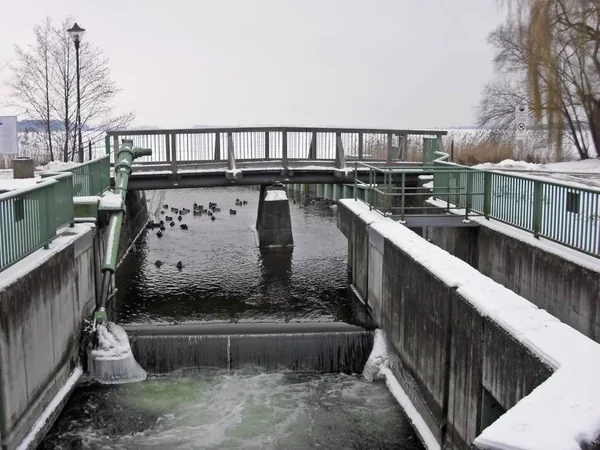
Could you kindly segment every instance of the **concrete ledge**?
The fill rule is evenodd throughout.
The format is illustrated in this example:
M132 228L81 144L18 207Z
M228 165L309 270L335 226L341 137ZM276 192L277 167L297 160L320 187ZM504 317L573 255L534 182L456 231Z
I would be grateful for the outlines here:
M368 227L385 239L381 286L381 321L398 364L391 367L416 408L430 426L440 445L466 449L473 444L483 449L556 449L599 448L600 420L600 345L596 343L518 295L483 275L469 265L423 239L403 226L381 217ZM368 206L353 200L341 200L338 209L343 217L351 213L368 214ZM490 408L495 404L509 410L498 418Z
M600 343L600 259L582 253L557 243L542 238L537 239L530 233L497 221L473 217L472 222L479 224L479 230L433 229L426 229L423 235L433 243L468 263L485 275L527 299L539 307L547 310L562 321L594 340ZM431 200L430 205L440 206L440 202Z

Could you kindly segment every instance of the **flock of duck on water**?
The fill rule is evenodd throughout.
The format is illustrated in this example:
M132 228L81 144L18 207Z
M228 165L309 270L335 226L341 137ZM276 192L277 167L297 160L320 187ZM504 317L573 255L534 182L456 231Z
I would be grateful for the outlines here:
M156 235L160 239L166 230L166 226L175 227L175 220L182 222L184 216L191 213L195 216L207 215L213 221L217 220L215 214L221 212L221 210L215 202L209 202L207 209L204 206L194 202L192 210L185 208L179 208L171 207L170 211L173 215L166 215L169 208L169 204L164 204L160 214L166 216L158 222L151 220L147 223L147 228L152 230L158 228ZM243 206L249 203L245 200L236 199L236 206ZM184 230L188 230L188 225L184 223L180 223L180 229ZM229 215L237 215L237 210L229 208ZM180 260L176 265L179 270L183 269L183 265ZM158 260L154 263L158 267L162 266L163 262Z

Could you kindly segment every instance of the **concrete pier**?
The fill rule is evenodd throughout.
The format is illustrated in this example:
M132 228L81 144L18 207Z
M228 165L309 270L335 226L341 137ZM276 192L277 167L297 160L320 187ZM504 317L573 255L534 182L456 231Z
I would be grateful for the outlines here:
M288 198L285 189L283 185L275 185L271 186L261 185L256 226L260 248L265 248L289 247L293 246L293 239L290 212Z

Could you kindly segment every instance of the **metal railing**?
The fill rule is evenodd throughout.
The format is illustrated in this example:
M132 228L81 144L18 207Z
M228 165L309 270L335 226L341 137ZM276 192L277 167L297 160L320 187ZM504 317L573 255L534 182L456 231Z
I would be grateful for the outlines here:
M33 186L6 193L0 195L0 228L1 232L0 241L0 272L40 248L47 248L56 235L57 228L73 223L73 206L72 173L63 173L44 180Z
M445 188L437 187L436 194L448 199L461 198L466 207L448 202L443 211L437 206L428 204L426 200L432 196L432 189L425 185L432 181L431 177L420 179L421 183L414 184L414 174L424 178L430 172L425 166L420 169L408 169L404 167L387 167L375 166L365 163L355 162L354 193L355 200L359 197L369 205L370 210L375 210L384 215L404 222L407 216L426 216L447 215L451 211L463 213L466 221L472 216L478 216L483 215L469 206L474 203L480 202L484 195L483 185L473 184L467 192L459 192L449 186ZM447 178L463 178L471 175L471 169L459 166L455 167L436 169L433 177L441 175ZM361 182L358 175L360 169L368 168L369 174L369 182ZM413 180L412 185L408 183L409 178Z
M112 131L107 133L105 145L107 154L112 155L113 162L121 139L131 139L136 147L153 149L153 155L139 159L136 164L170 165L176 169L178 163L203 163L225 161L280 161L285 169L289 161L336 161L340 166L347 161L386 161L390 163L408 160L408 143L411 136L430 136L439 137L448 133L441 130L404 130L382 129L324 128L278 127L246 127L244 128L208 128L161 130L132 130Z
M600 189L578 187L537 177L471 169L470 175L461 177L448 176L448 163L437 163L434 172L434 197L443 200L457 208L468 208L485 216L532 233L536 237L542 237L596 257L600 257ZM465 200L471 190L482 190L486 194L481 198L474 199L470 205ZM438 172L443 167L446 172Z
M55 172L51 171L42 173L42 177L52 177L59 173L71 173L73 176L73 194L75 197L92 196L96 196L101 194L106 190L110 188L110 158L107 154L100 157L73 167L59 170Z

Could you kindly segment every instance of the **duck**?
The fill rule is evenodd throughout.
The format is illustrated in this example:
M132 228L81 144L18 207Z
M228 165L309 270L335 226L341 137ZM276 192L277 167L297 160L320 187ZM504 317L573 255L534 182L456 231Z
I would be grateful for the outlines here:
M244 205L248 204L248 201L247 200L243 200L242 204L243 202L243 206Z
M195 201L193 204L194 209L195 208L199 207L198 206L198 205Z
M168 204L163 204L163 208L166 209L168 209Z
M187 224L181 224L180 227L181 229L185 230L189 229L188 228Z
M172 220L169 225L171 226L171 227L175 225L175 224Z
M212 221L216 220L216 217L213 215L212 217L211 215L211 219Z
M213 215L211 210L210 210L206 213L210 216L212 216Z
M232 209L230 209L229 212L231 215L235 215L237 212L236 210Z
M165 212L166 211L162 210L161 209L160 214L165 214Z
M158 231L156 234L158 238L160 238L164 235L160 232L162 231Z
M163 263L161 262L163 261L157 260L155 263L156 267L159 267L160 268Z
M165 231L165 226L160 226L160 230L163 231Z
M165 216L165 219L168 221L172 221L173 219L173 217L171 216Z
M152 229L154 228L156 224L152 221L149 221L146 226L147 229Z
M180 214L177 219L179 220L177 221L181 221L182 220L182 216Z
M179 261L176 265L176 266L180 271L183 267L183 265L181 261Z
M202 213L202 211L194 210L193 213L193 215L201 215Z
M215 212L219 212L222 210L220 208L216 207L215 207L213 211Z
M162 219L159 223L159 226L164 226L165 223Z

